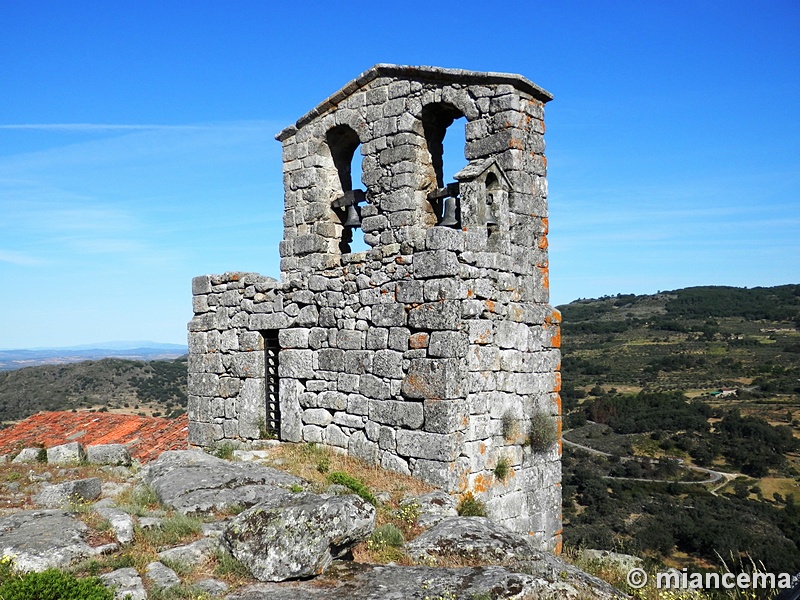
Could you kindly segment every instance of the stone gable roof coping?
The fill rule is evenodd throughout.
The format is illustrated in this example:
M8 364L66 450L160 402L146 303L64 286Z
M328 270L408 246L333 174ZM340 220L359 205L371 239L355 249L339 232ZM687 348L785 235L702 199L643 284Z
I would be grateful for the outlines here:
M274 137L281 142L292 136L302 127L340 103L346 98L378 77L385 76L400 77L411 80L437 81L444 83L483 84L509 84L545 103L553 99L553 95L521 75L509 73L476 71L428 66L408 66L378 63L348 83L297 120L295 124L285 128Z

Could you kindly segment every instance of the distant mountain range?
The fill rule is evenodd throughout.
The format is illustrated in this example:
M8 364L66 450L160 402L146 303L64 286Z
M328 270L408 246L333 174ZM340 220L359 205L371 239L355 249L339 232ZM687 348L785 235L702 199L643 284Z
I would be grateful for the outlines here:
M116 358L145 361L174 359L186 354L188 350L186 345L160 343L148 341L112 341L108 342L53 348L11 349L0 349L0 371L4 371L33 366L73 363L89 360L97 360L105 358Z

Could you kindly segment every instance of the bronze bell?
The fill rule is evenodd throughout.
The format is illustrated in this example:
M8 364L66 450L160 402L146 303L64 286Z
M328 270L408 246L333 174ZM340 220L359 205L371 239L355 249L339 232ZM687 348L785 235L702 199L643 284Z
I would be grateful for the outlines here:
M496 226L497 222L493 212L492 205L487 205L485 212L486 226Z
M343 225L346 227L356 228L361 227L361 220L357 208L356 204L351 204L347 206L346 216L346 220Z
M456 215L457 206L456 205L456 198L451 196L445 199L445 212L442 220L439 224L440 226L453 227L457 227L459 224Z

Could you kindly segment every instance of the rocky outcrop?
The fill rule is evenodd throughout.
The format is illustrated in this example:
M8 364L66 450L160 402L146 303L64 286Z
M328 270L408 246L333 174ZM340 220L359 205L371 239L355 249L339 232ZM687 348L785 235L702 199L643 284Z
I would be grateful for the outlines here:
M0 518L0 554L13 557L16 568L22 571L41 571L51 568L66 568L75 561L86 558L94 553L83 537L88 527L64 510L28 510Z
M120 569L99 576L106 586L113 588L115 600L147 600L147 594L144 587L143 582L136 569L132 567Z
M146 588L164 590L187 583L181 581L182 568L201 570L209 561L231 552L259 582L229 593L225 583L208 578L190 587L225 600L344 598L438 598L450 600L483 598L595 598L609 600L623 596L610 586L530 544L528 538L484 518L453 516L455 509L451 496L439 491L405 498L399 510L402 519L433 526L405 545L406 553L418 566L356 564L347 560L353 545L367 538L374 528L376 509L354 494L316 494L305 491L311 484L291 475L253 463L229 462L194 451L167 452L143 474L165 504L184 513L202 513L250 503L254 505L235 516L203 524L203 536L191 543L161 550L141 573L129 567L101 576L121 600L129 594L135 600L147 600ZM160 508L145 516L133 516L106 494L92 509L108 521L119 543L89 547L89 527L65 510L22 511L0 519L0 554L15 557L16 568L25 571L64 567L132 541L134 522L142 529L161 527L172 517ZM38 496L72 500L84 486L92 489L82 497L90 498L102 487L96 477L53 485L45 483L54 476L47 471L29 477L32 486L46 486ZM121 467L108 466L100 468L119 477ZM77 470L61 469L58 476ZM134 485L131 475L126 485Z
M250 507L260 502L264 496L273 492L276 488L285 489L305 483L302 479L282 471L255 464L234 463L217 458L202 451L165 451L157 460L150 463L145 470L144 481L151 486L161 502L184 514L199 514L229 510L234 507Z
M223 538L234 557L244 564L256 579L263 581L275 581L319 575L329 566L333 559L347 554L351 547L366 538L374 528L375 508L355 495L332 496L303 493L277 495L237 516L224 532Z
M506 563L510 560L527 558L533 551L527 537L513 532L483 517L456 517L446 518L407 544L406 551L419 562L435 564L438 559L450 560L457 558L461 560L493 564Z
M592 587L576 585L570 573L553 581L540 575L513 571L501 566L468 567L460 568L405 567L392 565L371 565L339 561L324 575L314 580L291 583L265 583L247 586L227 596L225 600L294 600L301 598L312 600L351 600L356 598L367 600L403 600L411 598L453 600L472 600L477 598L510 599L572 600L585 599L611 600L625 597L606 584Z
M71 503L78 502L90 502L95 500L101 495L101 480L96 477L90 478L82 479L46 486L40 493L35 496L34 500L38 505L49 508L62 508Z

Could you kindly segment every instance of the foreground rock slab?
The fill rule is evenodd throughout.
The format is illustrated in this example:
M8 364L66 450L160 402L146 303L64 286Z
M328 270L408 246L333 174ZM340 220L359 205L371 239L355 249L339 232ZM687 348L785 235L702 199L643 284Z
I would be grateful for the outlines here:
M147 595L141 578L134 567L120 569L98 576L106 586L114 590L114 596L115 600L147 600Z
M296 484L306 483L301 479L285 472L251 463L246 464L234 463L220 459L200 451L166 451L156 460L149 464L144 475L144 481L151 486L161 502L184 514L199 514L225 510L237 507L250 507L260 502L264 496L277 488L287 489Z
M94 553L91 547L84 541L83 536L88 529L86 525L63 510L29 510L0 518L0 552L4 556L13 556L16 567L22 571L43 571L49 568L66 568L74 561L86 558Z
M233 519L223 535L224 541L235 558L244 564L255 578L261 581L277 581L319 575L329 566L333 559L347 554L352 546L366 538L374 528L375 508L356 495L332 496L304 493L286 493L272 496L269 500L242 513Z
M531 555L534 551L526 536L514 532L483 517L447 517L407 544L406 549L409 554L418 561L427 563L431 561L435 562L438 558L467 560L491 564L501 563L513 559L524 559Z
M608 600L626 597L610 587L584 588L573 585L569 576L551 580L542 576L514 572L501 566L452 568L410 567L386 565L370 565L337 561L324 576L314 580L288 583L265 583L248 586L226 596L224 600L317 600L352 600L356 598L370 600L396 600L421 599L472 600L479 598L530 600L576 600L586 598Z
M101 480L96 477L76 480L46 486L41 492L34 497L34 502L39 505L49 508L57 508L64 507L73 502L90 502L95 500L101 495Z

